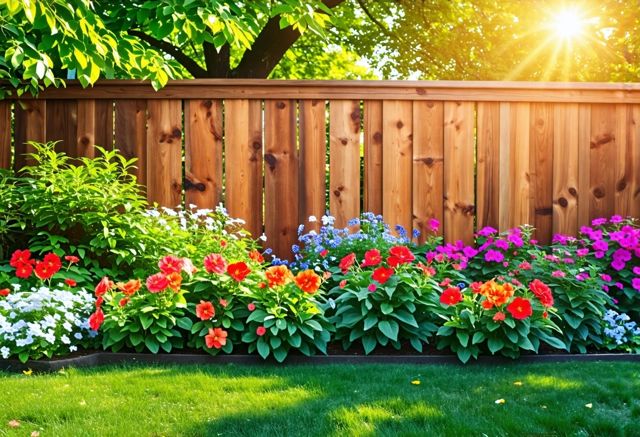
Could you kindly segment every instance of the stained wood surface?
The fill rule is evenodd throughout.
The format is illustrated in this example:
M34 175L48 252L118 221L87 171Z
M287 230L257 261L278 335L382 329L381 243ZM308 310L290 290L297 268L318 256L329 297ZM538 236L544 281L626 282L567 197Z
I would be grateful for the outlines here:
M553 229L553 167L554 145L554 114L552 105L543 103L533 103L530 110L530 155L529 164L530 186L532 197L532 207L533 219L531 223L535 228L535 237L541 244L547 244L551 241Z
M97 124L96 121L96 101L92 99L82 100L77 102L77 129L76 150L75 152L76 156L81 157L93 158L95 155L95 141Z
M45 121L46 125L45 136L46 141L58 142L55 147L56 151L62 152L70 156L75 156L77 152L77 118L78 102L70 100L48 100L46 106L46 114Z
M122 154L129 159L136 158L135 167L135 174L139 184L146 187L147 175L147 164L146 160L147 152L147 134L146 130L147 120L147 101L143 100L134 100L127 99L115 101L115 147Z
M299 178L300 194L299 217L300 223L305 225L306 231L313 230L318 231L320 227L320 220L326 209L325 180L327 163L326 162L326 104L324 100L302 100L299 104L300 158L300 171ZM309 216L315 216L316 222L308 222Z
M578 126L575 122L579 116L579 108L577 104L555 105L554 112L553 196L553 233L570 234L576 234L578 227L578 203L585 199L580 199L576 188L579 183L578 154L580 149L579 142L579 131Z
M500 205L500 104L495 102L480 102L477 108L477 194L476 202L477 206L477 228L481 229L488 226L498 229L500 225L499 219Z
M10 168L12 153L12 128L11 124L12 116L12 103L8 101L0 101L0 168L6 169Z
M148 100L147 139L147 197L149 201L166 207L173 208L182 205L182 102L178 100Z
M343 227L347 225L348 220L359 216L360 212L360 110L358 101L332 100L330 104L330 171L329 190L331 215L335 217L335 227Z
M272 248L280 257L291 258L291 246L297 241L298 211L298 160L296 142L296 102L292 100L265 100L265 153L264 157L265 165L265 231L267 238L266 246Z
M615 135L615 125L616 109L614 105L592 105L591 112L590 169L590 186L591 194L590 217L609 217L615 213L616 167L618 142Z
M382 101L364 101L364 211L382 215L382 196L383 178L382 174L383 168L383 155L382 151L383 141L383 126Z
M444 191L445 198L444 229L445 240L453 242L459 240L469 244L473 242L475 208L474 183L474 154L475 104L471 102L445 102L444 107Z
M46 126L45 122L46 118L46 108L47 102L43 100L30 100L18 102L14 105L15 131L14 148L14 169L19 170L26 165L33 165L33 160L27 156L30 153L34 153L34 148L27 142L45 142L45 138Z
M444 217L443 195L444 141L443 135L444 121L444 106L442 102L413 102L413 182L412 208L413 228L420 232L419 243L423 243L428 235L434 234L429 224L431 219L435 219L442 224ZM437 235L442 235L442 227L438 227Z
M260 100L226 100L225 105L226 121L225 125L226 189L225 202L230 215L244 220L246 229L256 238L262 234L262 206L263 180L262 157L262 105Z
M184 182L185 194L185 202L188 206L192 204L204 209L213 209L222 201L223 153L223 115L222 100L187 100L185 104L185 178Z

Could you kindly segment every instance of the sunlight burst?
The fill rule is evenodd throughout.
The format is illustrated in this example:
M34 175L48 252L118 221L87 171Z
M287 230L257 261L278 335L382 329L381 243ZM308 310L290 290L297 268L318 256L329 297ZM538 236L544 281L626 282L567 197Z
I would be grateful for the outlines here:
M563 39L571 39L581 35L584 30L584 19L580 13L580 12L575 9L565 9L554 15L552 23L552 28L556 34L558 36Z

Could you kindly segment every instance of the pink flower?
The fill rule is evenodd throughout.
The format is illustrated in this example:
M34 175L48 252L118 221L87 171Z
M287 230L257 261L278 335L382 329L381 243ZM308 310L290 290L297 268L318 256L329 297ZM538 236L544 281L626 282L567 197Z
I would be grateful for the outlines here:
M164 291L169 285L169 281L165 274L161 273L157 273L148 277L146 281L146 285L149 292L154 293L158 293Z
M250 311L254 311L256 307L255 304L251 303L250 302L247 306L248 310Z
M172 255L167 255L158 262L158 266L161 272L168 276L171 273L179 273L182 269L184 265L184 262L182 258L179 258Z
M369 292L375 292L377 288L376 284L374 283L370 283L372 284L369 284L368 288Z
M263 326L259 326L256 330L256 334L259 336L261 336L265 335L266 331L266 328Z
M504 260L504 256L501 252L494 250L491 249L486 252L484 257L485 261L490 262L501 262Z
M222 255L213 253L208 255L204 259L204 265L206 272L211 273L222 274L226 272L227 262Z
M565 277L566 275L565 273L559 270L554 270L551 275L552 277L561 278Z
M437 219L433 218L431 218L428 222L428 226L431 231L435 233L436 232L438 231L440 224L440 223Z
M632 278L631 284L634 289L638 291L640 291L640 278L634 278L633 280Z

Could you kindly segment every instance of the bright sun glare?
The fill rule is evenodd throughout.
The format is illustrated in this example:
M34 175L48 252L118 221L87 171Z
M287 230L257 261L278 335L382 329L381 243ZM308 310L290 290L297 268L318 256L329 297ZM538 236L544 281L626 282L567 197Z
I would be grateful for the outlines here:
M578 11L574 9L566 9L555 14L552 24L552 28L557 35L563 39L571 39L580 35L584 29L584 19Z

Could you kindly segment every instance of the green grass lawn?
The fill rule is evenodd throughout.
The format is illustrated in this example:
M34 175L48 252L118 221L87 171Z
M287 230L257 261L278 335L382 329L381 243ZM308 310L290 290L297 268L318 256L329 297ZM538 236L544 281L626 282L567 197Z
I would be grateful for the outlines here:
M53 374L29 375L0 373L0 435L28 436L35 430L42 436L120 436L201 435L224 436L237 435L346 436L350 435L491 436L501 435L558 436L568 435L587 436L640 435L640 363L557 363L550 364L494 366L420 365L249 366L228 365L192 366L143 366L105 367L86 370L70 369ZM14 420L21 423L13 429L8 423Z

